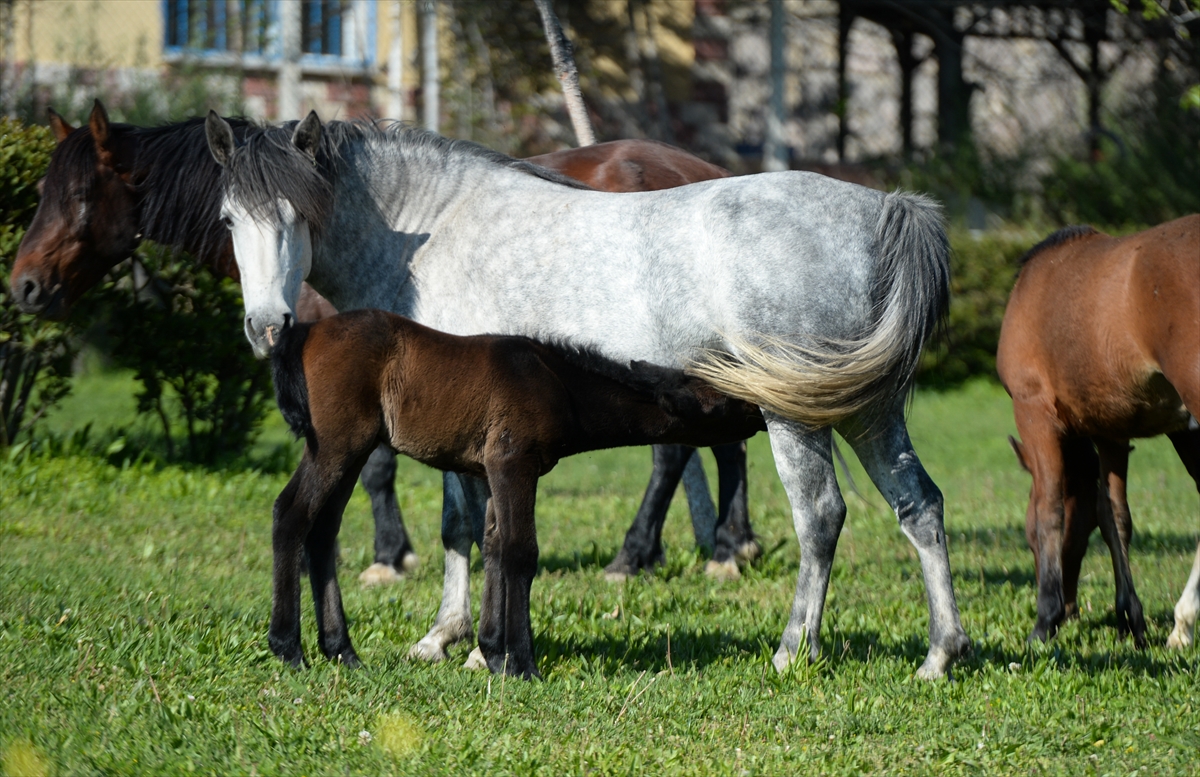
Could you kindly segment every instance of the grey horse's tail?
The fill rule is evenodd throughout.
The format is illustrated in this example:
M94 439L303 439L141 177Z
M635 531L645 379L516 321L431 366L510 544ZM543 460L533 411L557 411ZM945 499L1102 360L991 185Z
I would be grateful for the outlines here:
M801 344L777 337L725 337L730 351L709 351L689 367L689 372L711 383L720 391L754 403L771 412L812 427L829 426L851 416L885 410L910 389L923 348L947 310L949 298L949 247L940 205L921 195L898 191L886 195L874 234L880 255L872 291L875 324L859 339L847 341L826 340Z

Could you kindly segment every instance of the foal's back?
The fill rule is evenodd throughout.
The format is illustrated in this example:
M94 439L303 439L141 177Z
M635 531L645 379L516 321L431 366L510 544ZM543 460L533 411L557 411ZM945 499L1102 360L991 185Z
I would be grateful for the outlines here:
M1120 437L1150 436L1170 431L1187 421L1180 399L1193 411L1200 406L1200 215L1192 215L1119 239L1085 228L1072 228L1056 233L1030 252L1009 300L1002 327L996 366L1013 399L1052 403L1063 424L1076 433Z

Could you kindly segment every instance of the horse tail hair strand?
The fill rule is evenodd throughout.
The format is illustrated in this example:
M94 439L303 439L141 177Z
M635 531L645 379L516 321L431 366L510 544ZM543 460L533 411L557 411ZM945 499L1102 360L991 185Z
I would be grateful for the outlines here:
M911 389L923 348L945 316L949 301L949 246L941 207L931 198L898 190L885 196L875 230L875 241L880 255L871 292L875 323L861 338L849 341L823 340L801 344L775 336L724 336L728 350L707 350L687 368L689 373L702 378L724 393L759 405L763 409L814 428L829 426L855 415L885 411Z
M303 350L311 324L297 324L284 329L276 346L271 353L271 364L277 404L282 415L297 438L304 437L315 450L315 431L313 427L303 360Z

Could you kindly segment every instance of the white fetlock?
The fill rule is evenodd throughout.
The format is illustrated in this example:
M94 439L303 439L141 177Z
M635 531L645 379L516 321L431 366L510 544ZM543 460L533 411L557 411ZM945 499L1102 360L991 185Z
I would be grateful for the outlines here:
M632 576L622 572L615 571L611 572L607 571L604 574L605 581L612 583L623 583L630 579Z
M916 673L919 678L923 680L934 680L943 678L946 674L946 671L953 659L940 649L932 649L923 663L918 669Z
M488 670L488 666L480 648L477 645L470 653L463 666L464 669L473 670Z
M730 581L739 579L741 576L740 570L736 562L731 559L724 562L719 562L715 560L710 560L706 563L705 570L705 574L709 577L719 581Z
M405 572L413 572L419 567L420 563L419 557L414 553L410 552L405 554L401 561L401 569Z
M785 673L789 668L797 659L798 653L794 653L784 646L780 647L773 656L772 663L777 672L781 674Z
M403 575L390 565L377 562L371 565L359 575L360 584L365 587L390 584L398 582L403 579Z
M433 663L443 661L448 658L440 639L432 634L428 634L410 648L408 659L420 660Z
M1192 640L1190 634L1177 623L1174 629L1168 638L1167 645L1170 649L1182 650L1190 647Z

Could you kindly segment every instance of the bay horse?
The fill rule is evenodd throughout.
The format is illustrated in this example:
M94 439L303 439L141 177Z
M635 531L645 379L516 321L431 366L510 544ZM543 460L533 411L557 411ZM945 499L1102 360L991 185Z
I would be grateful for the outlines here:
M489 496L483 546L485 579L478 645L489 669L526 678L537 677L528 599L538 557L534 512L538 479L566 456L597 449L666 442L696 446L742 440L767 428L758 407L720 394L699 379L644 363L620 365L587 348L543 344L521 336L451 336L382 310L363 309L284 329L271 358L279 408L295 433L307 440L301 464L275 503L273 525L274 591L268 643L276 655L294 666L301 667L299 564L302 547L308 551L321 650L327 657L353 667L360 664L349 637L337 581L334 545L343 511L364 461L380 443L435 468L474 475L486 482Z
M820 625L836 544L846 515L830 453L833 426L852 446L918 552L927 586L930 646L918 676L937 678L970 646L956 606L946 545L942 495L919 462L905 428L903 409L922 347L944 313L948 299L948 245L940 208L927 198L904 192L883 193L813 174L793 172L719 179L661 191L617 195L584 188L568 177L484 148L412 128L342 121L323 126L314 112L294 126L258 129L239 143L229 125L212 113L208 122L210 150L225 169L222 217L230 229L243 282L247 335L261 354L294 318L298 280L305 278L338 308L381 308L451 334L508 334L585 344L618 363L641 361L694 372L721 392L762 407L781 480L791 503L802 554L792 612L772 662L781 672L801 655L815 661L820 651ZM467 556L471 539L464 515L457 540L449 536L444 594L436 624L413 650L418 657L444 655L444 647L472 633ZM486 489L472 476L453 476L461 488L446 501L464 511L485 509Z
M18 250L9 287L21 310L54 318L65 317L75 301L146 239L183 249L218 274L239 280L229 235L218 218L220 169L208 152L201 118L150 128L110 122L102 102L96 100L86 125L75 129L51 109L48 118L57 143L44 182L42 202ZM684 477L685 490L696 507L693 512L698 545L713 549L709 572L721 576L737 575L737 559L752 559L761 552L750 525L746 497L746 461L743 443L713 448L719 472L718 509L715 522L695 519L712 508L694 450L683 446L655 446L653 473L644 498L617 556L607 568L609 576L631 575L662 560L661 532L672 495L686 468L700 470L700 483ZM631 191L728 176L728 172L666 144L636 140L558 152L534 160L550 166L569 166L573 175L616 191ZM395 496L395 457L383 448L363 468L362 483L370 498L375 525L374 562L359 576L364 585L393 581L417 563ZM304 283L295 309L299 321L312 321L337 311ZM251 123L233 118L229 123L239 139L249 130Z
M1035 558L1038 586L1037 619L1030 638L1045 641L1054 635L1064 618L1077 616L1077 582L1089 535L1098 524L1111 553L1115 580L1118 633L1131 633L1137 647L1145 646L1146 621L1133 581L1128 554L1133 525L1126 495L1129 440L1166 434L1200 489L1200 429L1195 420L1200 411L1200 215L1192 215L1126 237L1112 237L1088 227L1069 227L1054 233L1026 253L1003 319L997 357L998 376L1012 399L1019 441L1011 440L1021 463L1034 477L1026 517L1026 536Z

